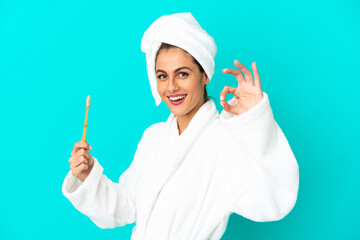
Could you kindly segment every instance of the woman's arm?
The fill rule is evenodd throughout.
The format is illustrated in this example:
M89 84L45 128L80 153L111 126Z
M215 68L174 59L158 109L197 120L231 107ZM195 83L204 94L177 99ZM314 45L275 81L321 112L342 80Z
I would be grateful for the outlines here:
M122 226L133 223L136 219L135 193L136 187L136 181L140 150L142 152L142 145L146 129L144 134L138 145L133 161L129 167L120 177L118 183L115 183L108 179L103 173L103 167L99 164L98 160L94 157L94 165L88 177L82 182L69 171L63 183L62 190L63 194L73 205L79 211L90 218L95 224L101 228L113 228L118 226Z
M73 175L70 171L65 178L62 188L63 195L72 203L74 207L82 213L90 218L95 224L101 228L112 228L125 225L135 221L136 210L131 192L131 186L128 172L125 171L120 178L119 183L115 183L108 179L103 173L103 168L99 163L97 159L93 157L94 159L94 166L88 177L82 182Z
M271 221L280 220L289 213L295 204L297 197L299 181L299 171L297 162L286 138L284 134L274 119L267 94L263 91L263 99L256 105L249 110L239 115L237 115L224 111L221 112L220 119L225 127L234 138L235 144L241 152L240 156L229 156L229 171L227 176L228 186L228 211L236 213L254 221ZM229 105L236 104L236 99L229 100Z

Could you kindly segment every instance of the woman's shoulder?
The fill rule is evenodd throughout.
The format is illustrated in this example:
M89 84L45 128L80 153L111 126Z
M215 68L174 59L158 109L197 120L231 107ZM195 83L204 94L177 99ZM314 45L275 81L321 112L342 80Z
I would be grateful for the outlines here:
M160 122L153 124L146 128L144 131L138 144L138 148L144 148L141 146L148 146L146 147L153 146L156 142L157 138L158 134L159 136L160 130L164 124L164 122Z
M144 132L145 133L152 134L150 133L156 132L161 129L162 129L163 125L164 127L165 122L158 122L156 123L155 123L146 128Z
M154 137L155 136L159 134L165 123L166 122L157 122L159 123L155 123L146 128L143 134L143 138L149 138L153 139Z

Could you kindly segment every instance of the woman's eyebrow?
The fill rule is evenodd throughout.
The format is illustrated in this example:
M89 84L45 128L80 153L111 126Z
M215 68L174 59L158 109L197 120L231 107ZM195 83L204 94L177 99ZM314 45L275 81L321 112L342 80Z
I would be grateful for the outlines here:
M181 67L174 70L174 72L176 72L182 69L187 69L191 71L193 71L189 68L184 66L185 67ZM159 69L155 72L157 73L158 72L162 72L166 73L166 71Z

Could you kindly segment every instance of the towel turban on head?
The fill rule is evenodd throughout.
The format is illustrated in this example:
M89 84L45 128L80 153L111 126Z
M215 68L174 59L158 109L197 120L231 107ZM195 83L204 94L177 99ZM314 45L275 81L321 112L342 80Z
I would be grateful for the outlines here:
M215 67L214 58L217 52L217 47L213 38L203 29L190 12L185 13L178 13L170 15L165 15L155 20L145 32L141 42L141 50L146 54L147 70L153 97L157 106L161 103L161 98L157 90L157 82L155 70L155 58L158 50L162 43L170 44L184 49L196 59L202 67L211 81L212 75L213 77Z

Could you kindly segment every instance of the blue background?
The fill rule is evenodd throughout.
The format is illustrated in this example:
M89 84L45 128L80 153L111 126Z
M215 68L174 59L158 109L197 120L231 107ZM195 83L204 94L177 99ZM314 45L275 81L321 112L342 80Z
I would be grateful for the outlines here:
M133 224L113 229L100 229L86 216L77 211L62 194L61 187L69 168L69 159L74 143L81 140L85 116L87 94L91 96L87 136L87 141L94 148L91 152L100 162L109 178L115 182L131 162L138 142L144 130L153 123L166 120L170 112L163 102L156 108L147 77L145 55L140 48L142 35L152 22L162 15L190 11L200 24L215 40L218 47L215 74L207 88L209 95L214 97L220 112L219 93L225 85L238 86L235 77L221 73L222 68L236 68L232 62L237 59L251 70L251 62L256 61L261 79L262 90L268 93L275 119L285 134L296 157L300 168L300 183L297 203L291 212L281 221L259 223L232 213L223 239L360 239L359 220L360 208L359 113L360 107L357 95L359 90L360 1L256 1L136 1L132 3L117 1L32 1L0 0L0 148L1 152L0 197L0 239L130 239Z

